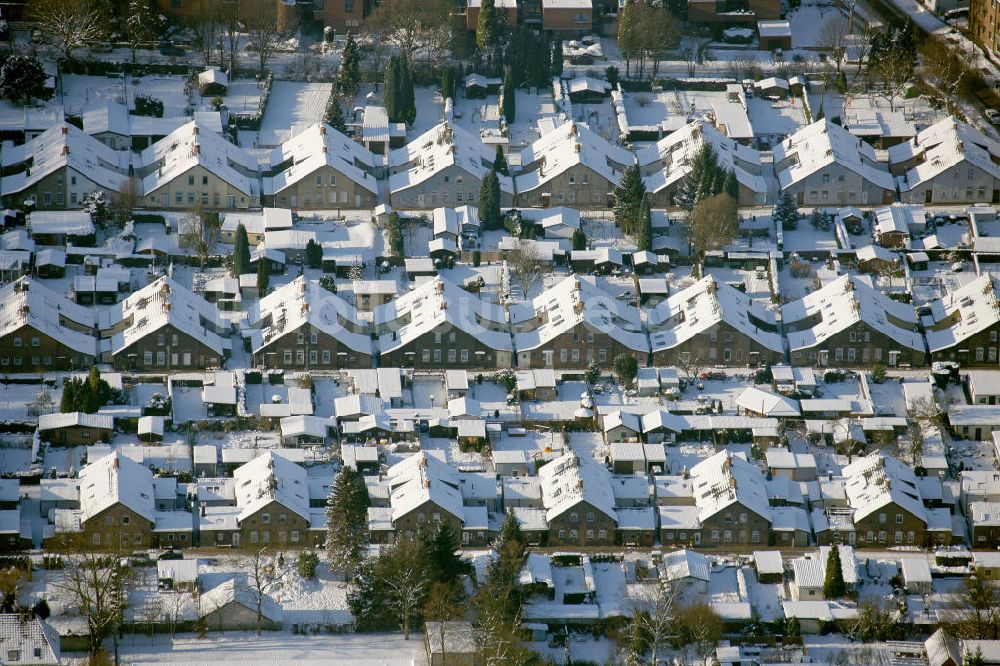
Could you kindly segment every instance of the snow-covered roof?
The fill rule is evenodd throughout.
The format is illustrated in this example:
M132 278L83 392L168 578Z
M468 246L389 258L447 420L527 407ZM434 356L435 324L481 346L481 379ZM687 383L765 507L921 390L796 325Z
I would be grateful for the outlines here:
M809 348L820 344L832 336L861 321L905 347L920 351L924 350L923 336L915 330L918 320L913 306L892 299L875 289L868 280L857 276L841 276L820 289L782 307L782 318L786 326L789 347L792 351ZM819 320L810 327L798 331L792 330L795 322L806 320L819 315Z
M880 451L875 451L843 468L848 503L853 510L855 522L878 511L892 502L926 523L927 518L916 476L911 468L892 456Z
M295 331L307 324L325 333L353 350L369 355L373 355L373 345L367 330L367 324L358 317L356 309L337 295L319 286L318 282L300 276L294 280L266 295L250 312L248 318L258 329L251 336L252 350L256 353L282 335Z
M710 571L708 559L704 554L688 549L681 549L664 555L661 564L664 574L664 580L668 582L675 582L690 578L707 582L710 578Z
M118 451L85 465L80 471L79 478L81 521L85 522L111 507L120 503L152 523L156 514L152 471Z
M783 352L784 344L781 335L775 332L777 328L774 313L743 292L709 275L665 300L648 312L647 322L650 330L650 342L654 351L675 348L699 334L705 333L720 323L726 323L750 339L775 352Z
M142 195L146 196L185 174L197 165L202 167L237 190L251 197L256 197L261 193L257 176L258 167L256 158L249 152L231 143L220 135L201 128L198 122L193 120L145 149L138 157L138 171L146 174L142 179Z
M203 615L225 607L232 603L236 603L245 607L256 613L258 609L258 594L248 583L240 582L235 579L231 579L201 594L199 606ZM264 619L273 622L281 622L283 618L283 609L269 594L263 594L260 610Z
M541 137L522 151L520 157L522 172L515 177L516 188L519 193L529 192L542 186L575 165L583 165L616 185L621 179L623 169L634 163L635 159L632 153L609 142L594 132L584 123L569 121L551 131L544 132Z
M38 431L44 431L70 427L81 427L112 430L114 426L114 417L106 414L90 414L82 412L65 412L61 413L51 413L38 415Z
M790 22L786 20L760 20L758 23L758 30L760 37L791 37L792 34L791 29Z
M0 613L0 642L5 656L4 663L31 665L36 664L62 664L59 633L44 620L36 615L19 613ZM14 652L18 653L17 658L12 658Z
M891 147L888 151L890 165L905 163L915 159L916 163L908 169L899 182L901 192L916 188L964 162L985 172L995 180L1000 180L1000 144L984 135L973 127L950 116L924 129L909 141Z
M378 346L381 354L397 349L445 324L449 324L470 335L494 350L512 350L511 339L506 327L505 314L498 306L487 302L447 280L437 277L426 281L415 289L375 309L374 321L379 333Z
M793 418L801 415L797 401L785 396L754 386L745 389L736 399L736 408L766 416L778 418Z
M578 458L575 453L569 452L553 460L539 468L538 475L542 490L542 501L546 511L546 520L550 522L575 506L581 501L586 502L612 519L617 520L615 509L614 495L607 469L593 460Z
M843 128L824 118L796 132L774 147L773 158L780 186L784 189L830 165L837 164L854 172L866 180L886 190L895 190L892 176L883 167L877 166L876 156L873 147ZM790 163L786 165L781 164L790 159Z
M124 323L124 328L112 337L110 347L113 354L119 353L137 341L169 325L197 340L220 355L230 346L229 340L219 336L229 328L220 318L216 307L167 276L163 276L152 283L135 292L111 308L100 313L100 326L101 330L116 329Z
M117 192L127 180L130 158L128 151L116 151L74 126L64 122L54 125L38 136L19 146L5 146L0 157L0 163L5 170L11 171L19 165L27 166L24 170L0 178L0 189L5 195L19 192L39 182L62 167L72 169L97 185Z
M215 84L223 86L228 86L228 76L219 67L212 67L203 71L198 74L198 81L199 85L204 86L211 84Z
M51 234L61 234L77 236L85 236L94 234L95 230L90 213L84 210L42 210L29 213L27 217L27 225L32 235Z
M637 152L637 161L643 172L647 191L654 193L681 181L688 175L693 167L693 159L706 143L711 146L722 169L733 171L738 182L753 192L767 193L767 182L763 175L759 151L739 143L724 134L707 122L696 120L667 135L654 144Z
M390 487L390 501L392 520L395 521L421 506L429 502L454 516L464 523L465 519L463 498L461 491L461 480L458 474L451 466L426 452L421 451L390 467L387 476Z
M363 146L326 124L316 123L295 135L274 149L268 157L269 168L278 172L263 179L263 194L272 195L310 176L319 168L328 166L375 195L378 191L377 181L364 169L374 168L378 161L374 155Z
M237 505L240 509L238 521L243 521L273 501L302 517L306 521L310 520L308 488L305 468L269 451L258 456L249 462L237 468L233 473L236 484L235 488Z
M645 353L649 351L649 344L638 310L617 299L600 287L592 276L568 276L534 298L530 304L517 304L510 307L511 322L514 326L514 346L520 352L539 348L580 324L591 330L607 334L628 348Z
M27 326L49 337L78 352L91 356L96 356L96 340L91 334L83 332L79 329L93 329L94 317L92 310L80 306L44 285L42 281L23 277L0 288L0 337L6 337ZM72 328L66 324L76 324Z
M925 334L929 350L933 353L949 348L991 327L1000 322L1000 295L990 273L984 273L931 303L931 318L933 323L925 326Z
M734 455L728 451L721 451L691 467L690 473L694 489L695 503L699 510L699 520L703 522L729 506L738 503L770 522L771 515L766 486L760 470L740 455Z
M479 138L461 126L448 122L441 122L406 145L390 152L389 163L392 174L389 178L389 190L394 193L419 185L448 167L456 166L480 182L487 174L495 158L495 151L487 148ZM513 183L510 177L498 174L501 191L513 193Z
M82 112L83 131L88 135L113 134L124 137L139 136L165 136L190 121L190 117L178 117L160 118L149 116L138 116L129 113L126 105L114 102L104 101L87 107ZM221 133L221 125L217 129Z

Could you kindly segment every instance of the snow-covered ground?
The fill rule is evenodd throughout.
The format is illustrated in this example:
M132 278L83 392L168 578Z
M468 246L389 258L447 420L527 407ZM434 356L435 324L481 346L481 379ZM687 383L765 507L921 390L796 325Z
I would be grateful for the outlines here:
M160 635L127 637L120 646L122 660L135 666L168 663L182 663L191 666L259 666L281 664L294 664L301 666L420 666L427 663L422 638L418 633L405 642L401 634L366 634L294 635L290 632L268 632L258 636L250 632L229 632L221 636L211 635L203 640L192 634L179 634L173 638Z
M188 105L188 98L184 91L185 79L181 76L114 77L66 74L62 76L62 94L57 94L50 104L61 102L64 106L67 114L80 114L85 108L102 103L127 103L130 109L134 108L134 100L137 95L149 95L164 102L164 117L176 117L185 115Z

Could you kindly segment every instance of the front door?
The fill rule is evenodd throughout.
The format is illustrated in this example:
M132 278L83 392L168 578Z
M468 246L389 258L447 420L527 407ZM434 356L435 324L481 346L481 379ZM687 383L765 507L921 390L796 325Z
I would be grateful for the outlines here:
M925 190L925 204L931 204L933 199L933 190L932 188Z

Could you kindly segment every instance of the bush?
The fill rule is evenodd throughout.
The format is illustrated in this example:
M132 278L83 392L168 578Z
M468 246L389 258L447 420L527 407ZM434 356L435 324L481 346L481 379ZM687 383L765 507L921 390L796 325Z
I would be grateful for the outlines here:
M481 263L481 253L479 250L475 250L472 255L472 259L474 267L479 267Z
M298 556L296 565L298 572L303 578L310 579L315 578L317 567L319 563L319 558L317 554L313 552L301 552Z
M148 116L162 118L164 111L164 105L162 100L148 95L137 95L135 98L135 108L132 113L138 116Z
M881 364L877 364L872 367L871 372L872 379L875 383L880 384L884 382L886 377L887 367Z
M254 385L261 384L262 380L261 372L257 371L247 371L245 374L245 380L247 385Z

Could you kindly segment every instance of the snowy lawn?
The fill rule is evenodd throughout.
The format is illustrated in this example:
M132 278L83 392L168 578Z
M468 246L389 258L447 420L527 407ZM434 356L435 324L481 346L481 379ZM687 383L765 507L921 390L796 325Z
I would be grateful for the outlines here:
M304 126L322 121L331 90L330 83L308 83L293 81L274 81L261 126L261 132L282 132L288 136L296 125Z
M168 636L156 636L151 641L148 636L128 637L120 647L123 661L137 666L143 664L182 663L192 666L217 666L225 664L248 666L282 664L348 666L397 666L422 665L427 663L420 635L413 636L405 642L401 634L346 634L301 636L286 632L268 632L258 637L251 632L230 632L220 636L212 634L206 639L198 639L194 634L178 634L173 640Z
M67 113L79 113L86 107L108 102L127 103L130 108L134 108L134 100L137 95L149 95L164 102L164 118L185 116L188 104L188 98L184 92L184 76L148 76L137 78L128 77L124 80L120 77L77 75L71 74L62 76L63 88L63 100Z

